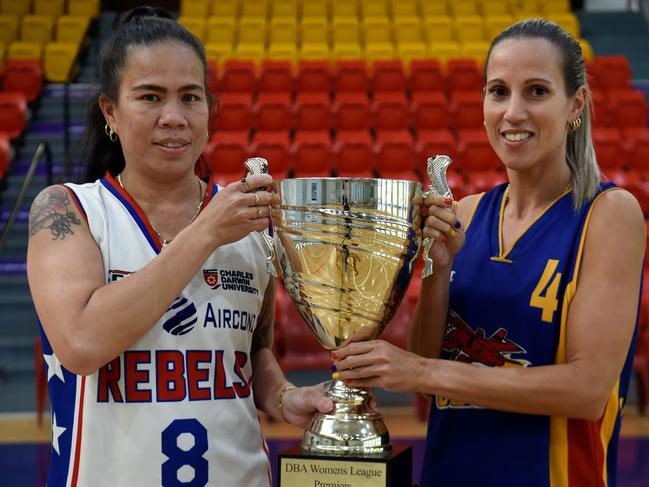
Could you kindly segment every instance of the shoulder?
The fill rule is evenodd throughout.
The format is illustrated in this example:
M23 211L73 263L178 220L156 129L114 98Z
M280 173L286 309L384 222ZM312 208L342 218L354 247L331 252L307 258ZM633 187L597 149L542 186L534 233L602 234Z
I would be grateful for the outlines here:
M458 218L466 228L470 223L480 201L485 194L486 193L480 193L463 197L459 202L459 206L457 212Z
M65 185L57 184L45 188L37 195L31 205L29 217L29 236L32 237L44 229L49 229L55 239L62 238L68 233L72 233L72 228L82 224L82 220L85 220L85 214L79 204L73 191Z

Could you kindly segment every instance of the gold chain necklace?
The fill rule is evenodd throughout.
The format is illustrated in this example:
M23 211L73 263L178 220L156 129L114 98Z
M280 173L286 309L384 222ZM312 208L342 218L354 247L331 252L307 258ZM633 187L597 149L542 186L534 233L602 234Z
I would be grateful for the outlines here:
M199 186L199 195L200 195L198 203L194 213L190 219L187 225L191 224L196 218L200 212L206 193L206 189L204 189L199 178L197 178ZM163 248L167 246L173 239L163 239L161 235L153 223L149 220L151 227L156 234ZM116 179L120 186L124 191L128 193L122 181L121 174L120 172L116 177Z

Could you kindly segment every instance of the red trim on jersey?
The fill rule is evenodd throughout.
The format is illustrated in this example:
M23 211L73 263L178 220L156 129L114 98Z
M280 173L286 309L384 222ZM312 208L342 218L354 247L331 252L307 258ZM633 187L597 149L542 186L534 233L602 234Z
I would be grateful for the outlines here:
M606 459L606 453L603 448L601 438L601 430L604 414L598 421L590 421L578 419L567 419L568 450L568 486L606 487L603 476Z
M85 388L85 383L86 377L82 375L81 382L81 386L79 402L79 410L77 420L77 430L75 450L75 455L73 467L73 472L71 482L71 487L76 487L78 479L81 450L81 444L83 420L83 411Z
M88 225L88 218L86 213L80 202L80 201L74 190L66 185L62 185L67 191L71 196L73 198L71 198L77 208L79 212L86 222Z

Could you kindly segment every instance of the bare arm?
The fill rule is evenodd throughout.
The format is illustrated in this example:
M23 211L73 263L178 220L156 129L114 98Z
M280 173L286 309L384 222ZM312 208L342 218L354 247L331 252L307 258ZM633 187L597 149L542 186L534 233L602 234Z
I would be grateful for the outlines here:
M628 351L635 324L645 243L643 216L635 199L626 191L612 191L603 195L594 207L585 242L578 286L568 312L565 363L527 368L483 367L437 359L428 359L404 352L381 341L352 344L349 348L366 346L364 350L349 350L344 356L353 355L342 367L355 369L341 373L341 378L372 377L353 384L381 386L394 390L409 390L446 396L450 399L485 407L514 412L572 417L594 420L599 418L618 378ZM358 364L366 364L367 370L357 371Z
M61 186L53 186L44 190L35 200L30 213L30 236L27 259L28 275L33 299L40 319L57 356L68 370L81 374L90 374L111 360L138 340L154 325L216 247L239 239L252 231L262 229L267 223L265 218L254 218L257 211L249 207L255 203L254 195L241 193L237 188L229 187L219 192L193 223L180 232L169 246L149 263L125 279L106 285L102 257L85 221L73 203L67 190ZM268 185L269 176L249 178L250 184ZM270 194L259 194L270 203Z

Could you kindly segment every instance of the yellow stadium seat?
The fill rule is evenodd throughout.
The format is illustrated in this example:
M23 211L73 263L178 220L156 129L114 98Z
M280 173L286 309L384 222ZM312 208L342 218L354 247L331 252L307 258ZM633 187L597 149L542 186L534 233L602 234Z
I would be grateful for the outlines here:
M468 15L464 16L456 16L454 19L455 39L459 42L471 42L484 40L484 34L483 17L476 15Z
M16 15L20 17L29 14L30 10L30 6L31 2L27 0L0 0L0 13L7 15Z
M478 6L478 0L454 0L450 2L450 12L452 16L471 15L476 15L480 14Z
M206 22L204 17L184 16L182 15L177 19L179 23L188 30L202 42L205 42L206 38L205 31L206 33Z
M27 15L23 17L21 24L21 40L29 42L38 42L44 45L53 39L53 28L54 22L53 18L49 16L33 15Z
M403 17L394 19L394 29L395 43L398 44L405 42L421 42L424 38L422 30L421 22L419 17Z
M263 44L247 43L239 43L235 49L234 48L233 57L237 59L249 59L253 60L258 65L265 57L265 47Z
M73 79L78 73L78 63L75 62L78 49L78 45L73 43L59 42L51 42L45 47L43 65L44 75L47 81L61 83Z
M311 43L305 44L303 43L300 48L299 55L299 59L312 60L330 60L330 54L329 45L324 43Z
M55 31L55 37L58 42L70 42L80 45L85 38L89 24L89 18L85 16L78 16L62 15L57 19Z
M475 60L481 65L485 62L488 51L490 46L490 42L486 41L477 41L473 42L468 42L461 44L460 49L460 56L467 58L471 58Z
M538 0L514 0L512 7L512 12L517 18L521 19L533 17L538 17L540 14L540 12L538 4Z
M300 33L301 42L304 44L314 44L321 43L328 44L329 40L329 25L326 18L316 17L312 17L308 18L303 18Z
M450 16L436 16L432 17L424 18L424 30L425 36L429 43L434 42L450 42L455 40L452 20Z
M297 19L298 15L298 8L296 0L273 0L271 7L271 17L276 18L286 18Z
M414 59L426 59L430 57L429 52L427 44L423 43L403 43L398 45L397 48L399 57L403 62L405 66L409 66L411 61Z
M344 17L340 18L334 18L332 24L332 43L360 43L359 26L357 18L348 17Z
M1 73L4 69L5 65L6 51L6 47L5 43L0 41L0 71Z
M204 45L206 57L208 60L213 61L222 62L223 60L231 58L233 53L232 48L232 44L227 44L211 43L209 42Z
M358 6L356 1L342 0L331 0L331 11L332 19L343 18L358 18Z
M417 0L390 0L392 13L393 17L397 18L404 17L419 16Z
M587 62L591 62L593 61L594 55L592 47L589 42L585 39L578 39L582 52L582 54L584 58Z
M68 0L68 9L67 11L68 15L83 16L87 16L92 18L98 16L100 12L100 0Z
M232 46L235 40L236 30L237 24L234 18L212 16L208 18L206 29L206 35L207 43L212 43L222 45L227 45Z
M375 60L382 59L391 59L395 58L395 52L394 45L390 42L366 42L364 51L365 53L365 58L369 64Z
M241 2L242 10L242 18L261 18L266 19L267 17L268 6L265 0L245 0Z
M278 18L275 17L271 19L269 37L269 41L271 44L280 43L289 43L296 44L297 40L297 26L295 18L286 18L282 17Z
M388 17L388 8L386 0L361 0L361 13L364 19L368 19L374 17Z
M333 55L335 59L363 59L363 53L361 47L359 43L349 42L342 42L338 43L334 43L333 48Z
M561 13L567 13L571 12L571 6L569 0L545 0L540 2L541 12L545 15L549 15Z
M492 41L497 35L510 26L514 23L514 18L508 15L492 15L484 17L485 40Z
M302 5L302 18L321 18L328 19L328 6L326 0L305 0Z
M15 59L18 60L33 60L37 59L41 61L43 49L43 44L36 42L16 41L11 43L7 52L7 60Z
M238 0L213 0L211 7L211 16L217 17L223 19L228 18L237 19L239 12L239 4Z
M579 21L574 13L568 12L570 13L556 14L546 16L547 19L552 21L556 23L571 34L575 39L579 39L581 36Z
M448 42L437 42L429 43L428 48L430 56L439 60L442 65L445 65L447 59L453 57L459 57L461 52L459 43L454 41Z
M511 15L512 9L511 2L504 0L482 0L479 5L480 12L483 16L500 15Z
M207 18L209 14L209 0L180 0L180 17L198 17Z
M258 44L265 45L266 41L266 23L265 19L260 17L256 18L247 17L245 18L241 18L239 22L239 43L250 44Z
M34 0L34 7L33 12L37 15L47 15L56 18L63 15L65 7L65 0Z
M16 15L2 14L0 17L0 42L2 42L6 45L18 39L19 17Z
M364 43L392 43L392 34L389 20L385 17L370 17L368 18L364 18L362 24Z
M421 0L421 4L422 16L426 18L429 17L444 15L448 15L449 13L446 0Z
M287 60L293 63L297 60L297 47L295 43L271 43L271 45L269 46L266 54L266 58L276 60Z

